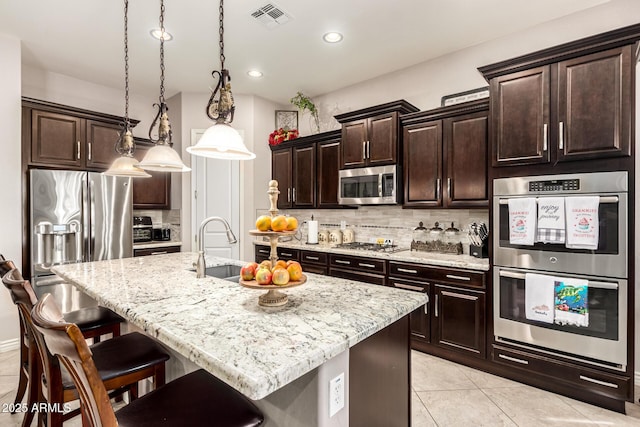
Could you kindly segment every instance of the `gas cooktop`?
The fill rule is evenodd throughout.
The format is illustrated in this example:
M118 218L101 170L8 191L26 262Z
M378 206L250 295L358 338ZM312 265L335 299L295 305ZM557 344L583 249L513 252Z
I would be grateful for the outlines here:
M389 244L367 243L365 242L352 242L348 243L337 244L335 248L351 249L367 251L384 252L391 253L406 250L405 248L399 248L397 245Z

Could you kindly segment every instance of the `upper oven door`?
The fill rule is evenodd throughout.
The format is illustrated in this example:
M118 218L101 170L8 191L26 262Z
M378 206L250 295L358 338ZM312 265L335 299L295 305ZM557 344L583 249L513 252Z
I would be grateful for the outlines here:
M606 173L575 174L494 179L493 218L493 228L494 265L562 272L574 272L583 274L624 278L628 278L628 211L627 178L626 172L610 172ZM530 197L538 198L546 196L564 197L585 196L600 196L600 202L598 211L599 227L598 249L594 250L567 249L564 244L536 243L530 246L511 244L509 240L509 228L508 199Z

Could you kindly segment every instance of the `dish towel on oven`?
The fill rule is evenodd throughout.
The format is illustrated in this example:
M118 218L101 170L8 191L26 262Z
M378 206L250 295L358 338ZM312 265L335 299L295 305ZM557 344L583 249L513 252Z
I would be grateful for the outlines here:
M532 273L525 273L525 317L530 320L534 320L549 323L554 323L554 286L556 277Z
M567 197L565 200L567 236L566 237L566 247L572 249L579 249L596 250L598 246L599 232L599 220L598 216L599 200L599 196L590 196L588 197Z
M544 243L565 244L565 203L563 197L540 197L538 200L537 233L536 241Z
M589 323L588 308L588 280L562 278L557 277L554 284L555 306L555 323L562 325L571 325L575 326L588 327Z
M509 222L509 240L511 244L526 245L530 246L534 244L536 228L536 202L535 198L512 198L508 200Z

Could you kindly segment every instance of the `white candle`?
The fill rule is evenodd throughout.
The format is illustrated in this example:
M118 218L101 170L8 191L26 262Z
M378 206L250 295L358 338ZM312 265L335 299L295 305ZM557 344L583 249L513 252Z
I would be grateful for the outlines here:
M313 244L317 244L318 242L318 221L312 220L308 222L308 236L307 243Z

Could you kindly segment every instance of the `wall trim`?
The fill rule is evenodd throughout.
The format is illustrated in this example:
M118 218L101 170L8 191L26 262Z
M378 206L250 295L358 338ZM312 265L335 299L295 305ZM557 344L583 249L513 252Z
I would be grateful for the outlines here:
M10 351L19 349L19 338L13 338L15 339L11 339L0 342L0 353L8 352ZM640 378L640 373L636 373L636 378ZM638 382L638 380L635 381Z
M640 387L640 371L635 371L634 376L634 386L639 387Z

